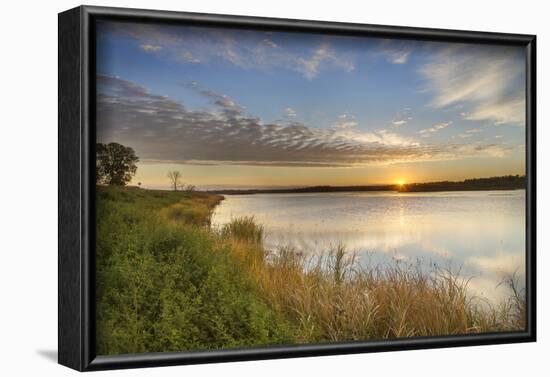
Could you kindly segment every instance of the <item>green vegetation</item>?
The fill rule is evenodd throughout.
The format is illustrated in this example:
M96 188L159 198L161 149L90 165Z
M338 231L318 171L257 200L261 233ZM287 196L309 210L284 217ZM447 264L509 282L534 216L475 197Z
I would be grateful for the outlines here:
M506 282L512 288L510 301L494 306L466 295L467 281L448 271L425 271L399 263L367 269L361 267L342 245L321 256L309 257L289 247L268 251L262 245L264 230L250 217L235 219L218 231L210 228L211 211L224 197L207 193L154 191L117 187L97 187L97 350L100 355L113 354L225 348L335 341L362 340L391 337L457 334L524 329L525 305L522 292L517 291L513 278Z
M96 251L97 291L97 353L102 354L113 354L223 348L292 342L288 321L264 302L250 277L234 257L229 244L223 242L208 229L211 210L223 197L187 192L165 192L113 187L97 187L97 244Z

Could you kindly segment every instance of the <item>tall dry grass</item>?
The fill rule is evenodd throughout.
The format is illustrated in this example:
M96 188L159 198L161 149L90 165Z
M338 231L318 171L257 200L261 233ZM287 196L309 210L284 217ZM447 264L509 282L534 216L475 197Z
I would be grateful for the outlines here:
M504 282L510 289L510 299L496 305L468 294L468 280L449 269L434 268L430 271L423 271L420 267L396 261L392 264L369 267L361 266L353 253L348 253L343 245L338 245L323 255L307 256L290 247L280 247L277 251L268 252L262 248L263 227L255 224L252 218L235 219L224 227L220 233L221 240L231 245L232 252L248 271L258 287L262 297L275 309L295 324L296 341L300 343L360 340L399 337L447 335L499 331L522 330L525 325L525 305L524 294L516 289L517 284L513 279Z
M510 289L510 298L494 306L468 295L468 281L449 270L424 271L401 262L366 268L342 244L320 255L310 256L290 247L267 250L263 245L265 230L251 217L237 218L217 231L210 227L212 210L223 197L204 193L155 191L112 187L97 187L96 258L97 330L96 347L100 354L115 354L243 347L267 345L374 339L378 338L449 334L522 329L525 325L525 297L513 275L501 283Z
M213 209L224 197L217 195L205 195L201 196L195 195L192 200L181 200L161 210L161 214L173 222L177 223L182 222L194 225L210 225Z

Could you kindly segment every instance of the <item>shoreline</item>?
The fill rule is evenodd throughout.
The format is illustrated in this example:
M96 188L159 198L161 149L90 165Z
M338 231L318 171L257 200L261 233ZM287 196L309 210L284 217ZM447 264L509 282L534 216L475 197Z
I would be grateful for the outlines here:
M370 192L379 193L393 193L404 194L427 193L450 192L473 192L488 191L486 192L495 191L514 191L527 190L524 188L478 188L466 189L444 189L422 190L411 190L405 191L393 189L381 190L350 190L314 191L316 190L308 191L302 190L298 191L294 190L281 190L277 191L273 190L251 190L250 191L238 190L241 192L227 192L232 190L220 190L214 191L206 190L197 192L214 195L231 196L255 195L260 194L301 194L324 193L366 193Z
M268 194L291 193L313 193L336 192L376 192L383 191L406 192L433 192L456 191L485 191L526 189L526 176L512 175L495 177L466 179L462 181L442 181L418 183L383 184L371 185L351 185L341 186L321 185L304 187L259 189L234 189L206 190L201 192L225 195Z

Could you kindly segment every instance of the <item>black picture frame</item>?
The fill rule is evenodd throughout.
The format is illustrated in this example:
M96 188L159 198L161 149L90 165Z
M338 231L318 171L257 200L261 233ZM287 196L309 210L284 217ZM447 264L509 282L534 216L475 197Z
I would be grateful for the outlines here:
M527 342L536 342L536 35L526 35L342 23L161 11L81 6L59 14L59 54L59 101L58 105L59 143L58 158L59 178L58 187L59 199L58 304L58 360L60 364L81 371L265 359L420 349ZM525 46L526 62L526 173L527 179L526 202L526 281L527 325L525 331L434 337L421 337L328 344L316 344L221 350L103 356L95 354L94 248L95 216L94 212L95 182L95 22L100 19L163 23L175 23L317 33L423 40Z

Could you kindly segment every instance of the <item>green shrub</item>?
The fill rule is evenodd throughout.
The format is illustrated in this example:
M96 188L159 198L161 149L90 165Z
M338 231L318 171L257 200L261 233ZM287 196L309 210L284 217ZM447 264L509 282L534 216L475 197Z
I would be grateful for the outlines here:
M247 216L243 217L235 218L229 223L224 225L221 232L223 237L228 237L237 240L259 244L262 242L264 234L263 226L256 224L253 216Z
M227 248L221 246L214 235L204 225L209 216L203 209L197 209L191 201L205 202L205 198L198 193L190 196L177 193L163 193L102 187L98 189L97 204L97 243L96 247L97 299L97 353L102 355L147 352L155 352L252 346L291 342L290 331L285 319L269 308L259 295L249 277Z

